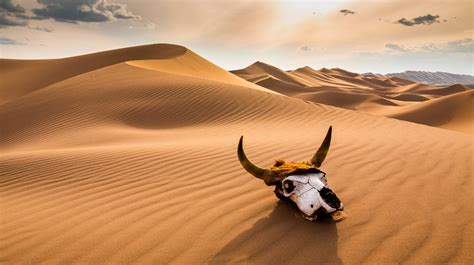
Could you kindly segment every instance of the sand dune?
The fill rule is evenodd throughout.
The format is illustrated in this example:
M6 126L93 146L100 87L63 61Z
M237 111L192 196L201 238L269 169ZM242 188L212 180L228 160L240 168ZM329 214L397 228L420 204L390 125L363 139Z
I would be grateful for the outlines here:
M400 109L392 109L388 108L379 113L381 115L428 125L440 127L473 134L474 132L473 124L474 118L474 90L471 90L459 93L435 99L423 103L405 106Z
M172 58L167 59L151 60L150 59L129 61L125 63L133 66L161 72L188 76L230 84L239 86L243 86L271 93L274 91L256 85L241 78L239 78L223 69L215 65L189 50L186 50L185 54Z
M258 87L251 84L226 73L224 70L210 63L201 57L181 46L166 44L154 44L144 46L127 48L97 53L93 55L78 56L69 58L46 60L20 60L0 59L2 84L0 88L0 104L62 80L97 69L111 65L128 61L141 60L159 60L163 66L161 69L166 68L170 71L177 71L176 67L173 68L172 61L178 64L185 63L185 69L178 69L189 74L194 70L195 74L202 75L208 73L205 77L218 74L226 82L240 85ZM147 62L135 63L142 65L146 68Z
M292 96L297 95L300 93L306 93L307 89L304 87L299 86L293 83L285 81L271 77L267 77L267 78L259 80L256 84L263 87L272 87L274 91L285 95Z
M425 120L432 110L430 101L437 98L464 92L470 89L462 85L455 85L444 87L435 87L430 85L417 83L399 78L373 74L357 74L338 68L330 69L324 68L316 70L306 66L295 70L286 72L260 62L258 64L266 67L259 67L258 76L269 75L273 77L263 80L255 78L256 72L245 69L253 69L255 64L242 70L230 71L233 73L252 82L285 95L319 103L380 115L459 131L464 132L469 132L474 120L466 118L458 109L460 108L468 110L474 108L471 101L462 101L463 106L457 106L450 104L439 108L444 114L434 119L437 121ZM302 82L292 82L291 78L298 78ZM427 113L423 118L419 118L419 113ZM417 103L427 101L427 104L417 105ZM464 118L459 118L460 124L457 119L458 114ZM276 72L280 75L270 75ZM265 72L268 68L272 71Z
M79 56L61 59L43 60L19 60L1 59L0 63L2 67L2 86L0 90L0 103L10 100L51 84L86 72L113 64L130 60L149 59L163 59L176 57L185 53L187 49L181 46L165 44L152 45L142 46L138 49L133 48L127 48L97 53L93 56L88 55L84 56ZM155 52L158 48L160 52Z
M385 99L379 96L366 94L357 93L341 92L333 92L329 91L327 92L320 92L304 94L299 96L300 98L311 101L329 105L341 105L346 108L357 109L359 105L368 103L369 102L375 102L384 105L398 106L394 102Z
M417 102L429 100L430 99L426 96L417 94L407 93L405 93L401 94L389 97L395 100L408 101L415 101Z
M36 68L36 81L24 86L21 94L10 87L3 88L5 103L0 106L0 122L2 126L0 171L1 247L0 259L3 264L59 263L98 264L202 264L244 263L365 264L467 264L474 259L472 200L472 138L466 134L314 103L267 92L238 82L200 60L198 69L193 70L194 63L170 56L165 61L123 62L116 57L124 50L85 55L80 59L102 65L93 69L89 67L62 74L56 66ZM271 189L245 172L236 158L236 145L241 134L246 136L246 151L252 161L263 166L270 166L275 159L307 161L320 143L329 124L334 128L332 146L324 165L330 184L344 202L348 218L336 224L327 220L313 223L303 219L293 205L278 202ZM133 48L133 61L165 57L168 46L157 45ZM64 69L71 69L76 65L74 59L62 59ZM472 101L472 93L464 92L459 94ZM9 61L9 66L28 63ZM173 51L184 51L181 47L174 46ZM202 73L201 69L209 69L210 73Z
M444 96L449 95L456 93L463 92L469 90L468 88L462 85L458 84L457 85L453 85L445 87L440 87L428 89L421 89L417 91L417 92L421 94L432 95Z
M273 66L261 62L257 62L245 68L240 70L232 71L231 72L239 76L245 76L252 77L256 75L260 75L264 74L270 76L272 76L277 79L298 85L308 85L308 83L298 77L284 71Z

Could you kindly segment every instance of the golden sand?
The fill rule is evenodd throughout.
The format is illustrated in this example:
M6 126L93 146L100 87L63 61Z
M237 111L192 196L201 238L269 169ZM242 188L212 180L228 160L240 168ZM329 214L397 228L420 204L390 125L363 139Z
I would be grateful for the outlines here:
M0 115L2 129L0 171L1 246L0 259L2 264L87 264L159 264L290 263L315 264L467 264L474 259L472 138L470 134L383 117L283 96L232 77L226 72L182 47L170 45L150 45L56 60L32 61L3 60ZM343 201L348 218L341 222L326 221L310 222L301 217L294 205L279 202L270 188L244 171L237 160L236 149L240 135L245 135L247 156L256 164L268 168L276 158L292 161L309 161L330 124L334 127L331 148L322 167L332 188ZM185 57L191 55L192 64L214 71L204 76L190 70ZM410 90L414 84L400 87L399 94ZM452 118L464 126L473 120ZM442 108L443 104L435 103L430 108ZM302 76L294 79L307 82Z

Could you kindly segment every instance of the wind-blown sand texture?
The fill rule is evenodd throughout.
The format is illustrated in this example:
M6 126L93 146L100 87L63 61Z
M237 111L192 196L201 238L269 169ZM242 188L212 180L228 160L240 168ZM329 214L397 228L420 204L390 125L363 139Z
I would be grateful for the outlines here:
M314 70L308 66L291 71L284 71L273 66L261 62L257 62L244 69L236 70L231 72L249 81L285 95L319 103L360 111L377 115L391 117L404 120L473 134L474 108L474 91L462 85L455 85L443 87L436 87L429 85L421 84L395 77L381 75L352 73L338 68Z
M31 61L3 60L0 117L2 126L0 259L3 264L55 263L60 264L164 264L234 263L275 264L468 264L474 260L473 215L472 138L467 134L315 103L272 93L235 78L183 47L170 45L149 45L57 60ZM244 171L237 160L236 147L240 136L245 135L245 150L252 161L261 166L270 166L275 159L302 161L309 160L322 140L329 125L334 126L332 145L322 169L327 173L329 183L344 203L348 218L338 224L327 220L313 223L303 219L293 205L278 202L270 188ZM211 73L202 73L202 69L210 69Z

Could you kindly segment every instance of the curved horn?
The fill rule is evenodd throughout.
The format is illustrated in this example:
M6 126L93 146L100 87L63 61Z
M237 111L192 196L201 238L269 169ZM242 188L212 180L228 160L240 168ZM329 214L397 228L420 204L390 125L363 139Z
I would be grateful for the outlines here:
M312 158L310 162L311 162L311 164L318 168L320 167L326 157L327 154L330 146L332 131L332 126L330 126L328 130L325 138L323 142L317 151Z
M264 180L267 185L271 185L275 182L273 177L273 173L272 171L267 169L263 169L255 165L251 162L248 159L243 149L243 136L241 136L238 146L238 157L241 164L246 171L254 176L263 180Z

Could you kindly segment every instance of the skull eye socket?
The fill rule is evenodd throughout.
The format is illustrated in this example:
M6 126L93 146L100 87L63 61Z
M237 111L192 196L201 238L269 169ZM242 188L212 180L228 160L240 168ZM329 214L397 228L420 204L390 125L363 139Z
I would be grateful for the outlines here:
M283 188L285 192L286 193L291 193L295 188L293 181L288 180L281 183L283 184Z

